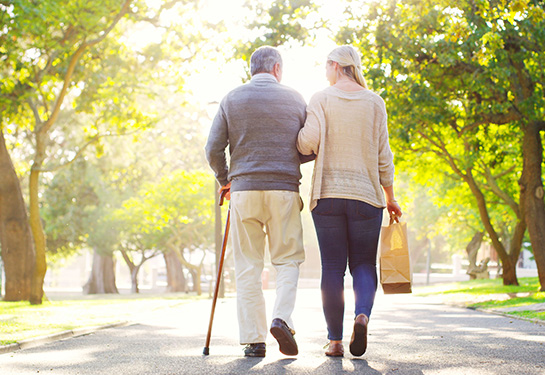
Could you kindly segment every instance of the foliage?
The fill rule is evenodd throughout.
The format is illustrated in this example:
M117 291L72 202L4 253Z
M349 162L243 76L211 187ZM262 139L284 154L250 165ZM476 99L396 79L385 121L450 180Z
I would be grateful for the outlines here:
M296 45L304 43L311 37L310 30L319 26L322 22L318 21L312 21L309 16L312 12L317 10L317 6L310 0L275 0L271 3L265 3L261 1L247 1L246 5L251 11L252 19L247 21L246 26L249 32L250 38L240 41L236 48L233 58L245 61L247 65L247 76L250 77L249 67L251 54L258 48L265 45L277 47L286 44Z
M122 207L113 213L114 220L120 222L122 242L127 243L122 247L136 249L157 249L166 250L168 241L180 240L184 249L208 248L213 243L213 228L214 182L209 173L199 172L190 173L178 170L162 178L160 182L144 184L135 196L123 202Z
M85 161L79 160L68 168L59 171L48 185L43 198L45 204L42 209L42 214L48 239L48 252L49 260L53 261L55 254L66 256L76 251L84 244L89 228L93 223L89 221L90 210L98 205L100 199L91 185Z
M543 72L534 68L545 62L542 51L545 45L543 5L531 2L475 1L445 2L392 0L385 3L374 2L369 5L360 25L348 24L338 33L338 41L352 43L360 49L371 85L385 100L389 109L389 121L392 144L396 152L396 165L412 169L417 182L433 186L442 205L453 207L465 207L480 214L481 228L485 228L505 267L516 262L525 227L519 202L519 181L522 170L522 131L527 121L543 120ZM351 0L349 8L353 9L361 2ZM511 273L506 282L516 282ZM453 185L457 190L444 189ZM347 16L352 22L356 17Z
M89 151L83 154L84 158L79 159L67 167L58 171L50 182L46 180L42 212L45 222L45 227L48 238L48 260L53 263L56 258L51 255L66 256L83 247L93 248L102 253L112 253L117 247L125 221L115 217L114 212L121 209L121 202L132 199L138 199L138 193L146 183L152 185L162 178L183 169L205 168L204 154L199 146L204 143L199 122L195 120L199 115L190 111L180 112L177 105L171 108L164 106L164 112L154 128L148 130L141 134L106 139L103 144L101 156L97 159ZM133 220L139 220L141 216L135 216Z
M203 38L198 27L189 27L200 22L195 16L196 2L179 0L159 2L129 1L122 2L107 0L87 4L81 3L62 4L55 0L39 2L28 8L24 2L14 0L0 6L5 27L0 33L3 42L0 48L0 58L3 62L0 101L1 121L11 135L12 151L22 175L30 170L30 158L35 169L45 172L55 172L85 155L88 147L93 145L96 156L104 154L105 141L110 137L138 132L156 124L160 119L157 113L163 110L165 97L174 97L183 85L184 66L203 46ZM49 187L46 195L52 200L44 205L41 214L48 216L47 221L51 225L45 230L53 236L49 245L50 255L69 248L73 251L88 237L88 243L102 249L111 247L112 226L103 220L104 215L95 209L85 212L83 200L72 201L77 191L69 187L64 191L59 184L70 181L69 175L79 173L72 171L56 180L53 173L46 173L42 179ZM132 37L142 29L147 31L156 38L146 38L147 44ZM112 194L104 185L84 188L91 190L102 190L101 199ZM97 236L82 232L85 220L91 217L96 221L87 230ZM168 9L170 17L179 17L181 23L166 21L160 16ZM74 225L62 234L60 228L71 220ZM38 133L52 130L46 141ZM64 197L73 202L62 207ZM29 160L28 164L21 164L21 160ZM52 188L61 188L56 193Z
M427 249L431 247L431 263L451 263L451 253L459 253L463 250L475 232L474 226L478 227L479 223L476 215L468 205L458 202L445 203L441 198L444 191L453 191L456 187L455 181L447 181L451 184L441 189L430 188L415 182L413 169L396 165L396 194L398 201L402 202L403 212L403 220L408 223L408 232L410 240L411 256L415 272L426 264Z
M518 181L521 175L522 158L520 118L513 114L516 80L512 80L516 68L509 64L509 56L524 55L529 66L543 66L542 58L529 50L543 48L542 7L524 1L514 7L508 2L494 1L476 4L471 1L458 2L404 1L373 2L348 0L338 6L347 6L336 37L338 44L353 44L362 52L365 75L371 87L385 99L389 113L390 140L396 155L396 169L411 177L409 198L423 197L419 191L426 188L431 211L419 210L422 206L414 204L406 210L418 218L419 237L432 234L446 236L453 251L462 251L476 231L482 231L485 226L482 209L478 206L474 194L482 194L485 209L494 230L489 239L497 248L499 244L517 243L515 228L520 222ZM315 18L315 8L310 9L300 24L306 28L293 33L290 40L278 39L276 35L291 35L273 22L277 8L274 3L266 12L258 10L260 36L254 41L265 44L291 44L293 40L309 41L313 25L305 22ZM491 35L490 31L506 39L517 37L533 46L527 50L502 50L490 47ZM532 117L542 117L542 72L532 68L536 84L532 108L538 112L528 114ZM248 50L241 47L237 56L249 56ZM328 22L327 27L334 30L336 25ZM512 35L523 28L519 36Z

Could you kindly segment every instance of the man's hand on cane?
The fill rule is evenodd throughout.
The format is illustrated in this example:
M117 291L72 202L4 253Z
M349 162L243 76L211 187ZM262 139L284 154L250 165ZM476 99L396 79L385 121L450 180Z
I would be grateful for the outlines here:
M221 187L218 192L220 196L220 198L219 205L222 206L223 204L224 199L229 200L230 200L230 188L231 184L229 181L229 183Z

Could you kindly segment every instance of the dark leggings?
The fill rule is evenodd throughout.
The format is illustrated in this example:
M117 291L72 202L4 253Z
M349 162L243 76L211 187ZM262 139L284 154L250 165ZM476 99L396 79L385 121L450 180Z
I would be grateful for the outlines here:
M313 219L317 234L321 254L322 272L321 285L323 308L328 330L328 340L342 340L343 332L344 304L344 278L347 262L353 279L353 288L355 295L355 315L364 314L369 317L373 306L377 285L376 261L378 244L383 214L383 209L375 207L361 201L346 199L327 198L319 200L317 205L312 212Z

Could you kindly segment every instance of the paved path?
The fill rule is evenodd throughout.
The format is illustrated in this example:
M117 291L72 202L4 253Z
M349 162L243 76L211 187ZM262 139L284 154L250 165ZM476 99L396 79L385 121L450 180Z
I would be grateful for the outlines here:
M0 375L35 374L185 374L340 374L346 373L369 374L457 374L503 375L545 374L545 326L497 315L443 305L429 298L414 297L409 295L378 295L370 326L369 346L366 354L358 359L348 354L343 358L326 358L322 347L326 342L319 290L303 289L299 292L295 318L300 354L296 357L287 357L278 352L278 345L271 336L267 342L267 356L263 358L244 358L239 342L234 298L218 301L209 356L202 355L211 304L210 300L181 305L177 307L146 312L136 323L127 326L103 330L87 335L54 342L37 347L0 355ZM352 305L351 292L347 291L347 311L345 325L345 343L350 339ZM273 293L267 293L268 308L272 308Z

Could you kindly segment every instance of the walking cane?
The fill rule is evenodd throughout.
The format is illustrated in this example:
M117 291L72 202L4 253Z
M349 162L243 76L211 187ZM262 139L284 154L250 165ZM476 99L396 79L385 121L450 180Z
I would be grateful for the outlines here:
M225 255L228 236L230 225L230 208L229 206L225 227L225 231L223 239L222 247L218 269L215 287L210 318L207 336L205 346L203 350L203 355L209 355L209 347L211 336L211 332L215 309L221 280L223 266ZM219 205L222 206L225 197L229 190L221 190L220 196L220 200Z

